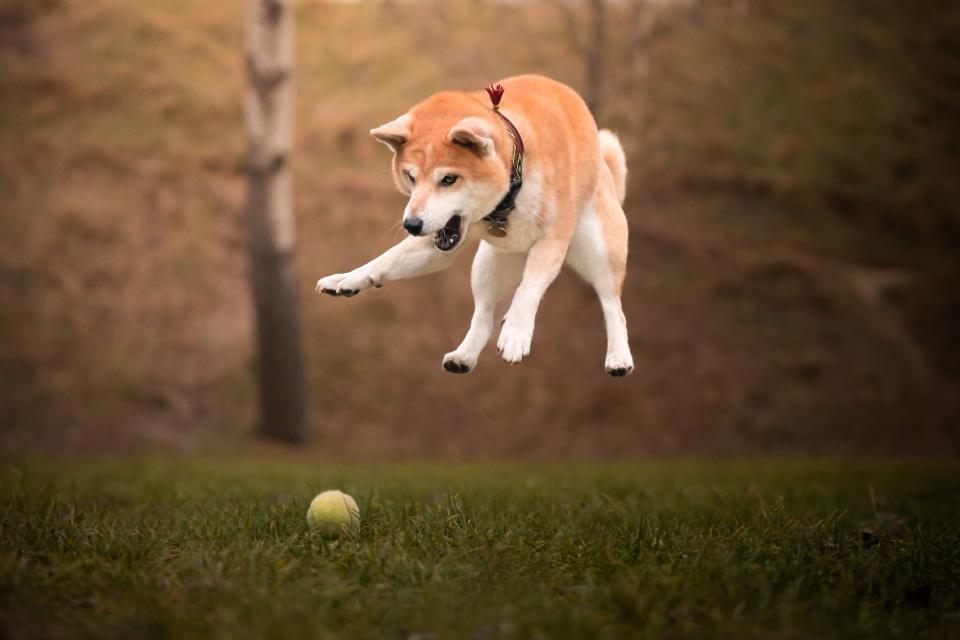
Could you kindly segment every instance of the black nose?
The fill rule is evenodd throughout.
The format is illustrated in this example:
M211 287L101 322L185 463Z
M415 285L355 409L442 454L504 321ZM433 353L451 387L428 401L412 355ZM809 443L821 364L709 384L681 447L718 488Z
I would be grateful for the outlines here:
M415 217L411 217L403 220L403 226L412 236L419 236L423 228L423 222L421 218Z

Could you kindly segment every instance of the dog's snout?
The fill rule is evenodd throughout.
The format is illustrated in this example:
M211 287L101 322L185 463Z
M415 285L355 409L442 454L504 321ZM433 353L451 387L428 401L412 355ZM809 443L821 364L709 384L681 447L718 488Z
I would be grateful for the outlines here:
M403 226L412 236L418 236L421 234L423 227L423 220L418 217L409 217L403 221Z

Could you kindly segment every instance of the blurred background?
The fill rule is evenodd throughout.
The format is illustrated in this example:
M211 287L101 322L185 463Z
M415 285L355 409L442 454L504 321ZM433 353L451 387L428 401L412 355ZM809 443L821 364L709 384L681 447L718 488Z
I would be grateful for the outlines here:
M311 451L344 458L604 457L725 454L954 455L960 445L960 186L960 4L947 0L807 0L333 1L298 0L296 10L294 197L297 229L296 272L302 322ZM245 3L174 0L0 0L0 450L7 452L213 452L248 446L257 441L257 368L245 214ZM443 373L440 358L460 342L472 312L467 251L450 271L344 299L321 298L312 291L318 277L360 265L399 240L403 198L392 185L388 152L366 133L439 89L476 90L504 76L538 72L570 84L586 97L600 125L617 131L628 151L630 262L623 298L638 370L628 379L610 379L603 371L605 340L599 303L590 289L566 271L549 290L539 313L531 359L510 368L489 348L468 377Z

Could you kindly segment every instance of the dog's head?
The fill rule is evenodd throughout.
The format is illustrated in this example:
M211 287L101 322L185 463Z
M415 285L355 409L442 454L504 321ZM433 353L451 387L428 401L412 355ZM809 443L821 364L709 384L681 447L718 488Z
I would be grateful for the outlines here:
M506 134L493 111L467 94L446 93L435 95L398 118L371 131L371 136L394 150L393 169L395 181L400 191L410 196L403 217L403 225L411 235L434 235L435 244L441 251L451 251L465 239L468 227L491 212L509 189L509 170L498 152L507 145Z

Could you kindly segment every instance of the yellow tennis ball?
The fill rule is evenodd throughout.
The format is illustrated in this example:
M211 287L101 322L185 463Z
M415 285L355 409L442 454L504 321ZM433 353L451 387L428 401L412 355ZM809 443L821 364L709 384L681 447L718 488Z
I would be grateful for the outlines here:
M359 508L355 500L349 495L338 490L328 490L317 495L312 501L307 513L307 523L312 530L320 532L326 535L337 535L347 530L354 530L359 526L360 520Z

